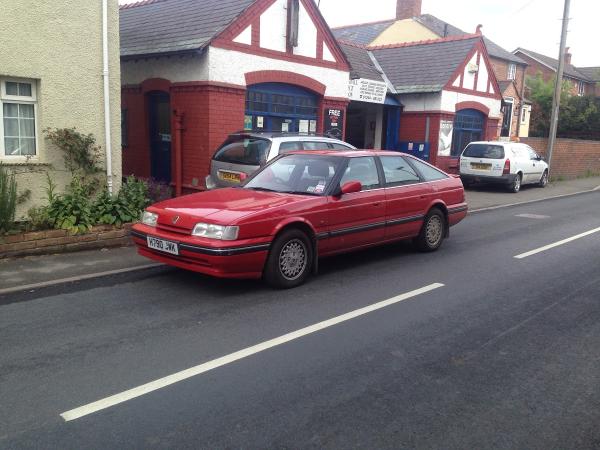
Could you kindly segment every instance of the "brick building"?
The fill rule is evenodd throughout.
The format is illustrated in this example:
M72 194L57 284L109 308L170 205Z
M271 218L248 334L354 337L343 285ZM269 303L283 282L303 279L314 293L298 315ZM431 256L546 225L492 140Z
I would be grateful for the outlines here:
M600 95L600 90L597 85L600 80L600 67L578 68L571 64L571 55L568 46L565 50L565 61L563 79L567 81L571 86L570 91L572 95ZM534 77L540 73L545 81L549 81L555 77L558 69L558 60L523 48L518 48L513 53L520 58L528 62L528 66L525 75Z
M174 184L177 193L203 189L212 154L231 132L246 129L270 131L300 131L325 132L325 112L336 108L344 117L348 101L349 64L314 2L310 0L147 0L120 8L123 133L123 173L153 178Z

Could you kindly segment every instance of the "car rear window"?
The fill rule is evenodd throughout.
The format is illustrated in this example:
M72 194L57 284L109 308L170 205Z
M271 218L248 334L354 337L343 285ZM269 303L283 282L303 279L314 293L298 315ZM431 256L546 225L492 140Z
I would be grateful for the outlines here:
M481 144L469 144L463 152L463 156L468 157L478 158L497 159L504 159L504 147L499 145Z
M236 136L228 138L216 152L213 159L217 161L247 165L260 165L266 161L267 156L271 143L269 140L260 138Z

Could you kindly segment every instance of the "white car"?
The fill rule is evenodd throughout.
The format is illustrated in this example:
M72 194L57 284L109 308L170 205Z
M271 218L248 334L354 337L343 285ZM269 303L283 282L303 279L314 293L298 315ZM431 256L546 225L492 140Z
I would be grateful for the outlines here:
M472 142L466 146L460 158L460 176L465 187L475 183L502 184L508 187L511 192L518 192L523 184L536 184L541 187L547 186L549 173L548 164L533 149L526 144L500 141L488 141L486 142Z

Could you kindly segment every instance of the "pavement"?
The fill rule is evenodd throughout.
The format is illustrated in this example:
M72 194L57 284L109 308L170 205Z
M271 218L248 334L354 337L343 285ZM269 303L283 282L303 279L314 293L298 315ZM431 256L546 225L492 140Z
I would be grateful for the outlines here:
M134 247L95 250L53 255L0 259L0 295L23 291L30 291L51 286L57 286L95 278L99 278L138 271L152 270L160 266L138 255ZM508 192L501 187L491 186L470 187L466 192L469 209L473 212L560 197L600 189L600 177L589 177L578 179L553 182L543 189L533 186L523 186L520 192L516 194Z
M600 217L597 210L600 192L588 193L472 214L454 228L437 253L422 254L404 242L322 260L319 274L294 290L276 291L255 280L232 282L178 270L162 269L146 278L108 276L97 284L91 280L56 292L43 288L18 301L0 305L0 449L138 449L304 448L351 449L600 449L600 270Z

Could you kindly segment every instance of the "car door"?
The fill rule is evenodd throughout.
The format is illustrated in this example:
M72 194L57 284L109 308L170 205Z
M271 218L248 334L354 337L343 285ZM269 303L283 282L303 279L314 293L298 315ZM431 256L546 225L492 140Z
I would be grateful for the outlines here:
M354 157L348 159L348 163L341 178L340 186L349 181L359 181L363 186L362 191L338 196L331 196L329 200L330 211L328 216L329 232L329 239L325 240L319 244L323 253L336 252L377 243L384 239L385 219L385 193L382 187L376 162L374 157Z
M535 183L539 181L545 168L545 163L541 159L537 153L529 146L524 144L524 146L527 150L532 167L531 177L528 182L531 183Z
M534 168L528 152L524 145L520 144L513 144L513 151L515 155L515 169L512 173L522 172L523 176L522 181L523 184L529 183L533 176L532 175Z
M398 239L413 236L419 233L427 207L433 193L431 184L423 181L420 176L407 160L407 158L400 156L381 156L380 160L383 168L386 203L386 221L385 240Z

